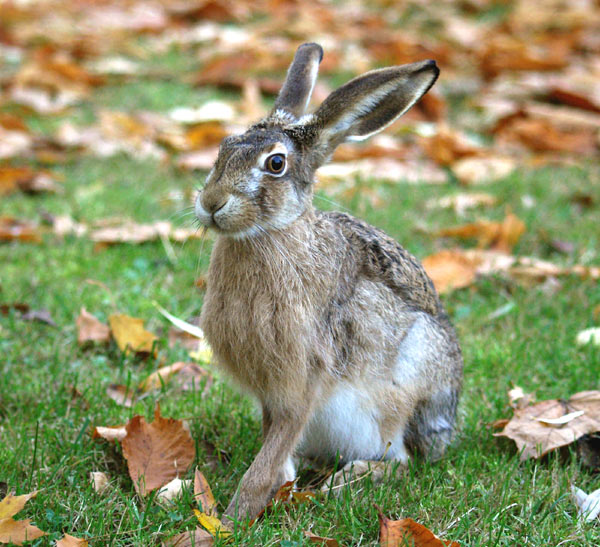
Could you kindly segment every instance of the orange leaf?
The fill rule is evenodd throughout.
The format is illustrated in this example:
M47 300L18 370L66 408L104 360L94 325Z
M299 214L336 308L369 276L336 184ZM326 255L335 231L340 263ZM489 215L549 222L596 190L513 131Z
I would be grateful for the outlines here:
M151 374L138 385L138 391L145 392L155 389L160 389L161 386L168 381L170 377L179 372L186 367L186 362L177 362L168 366L162 367Z
M123 454L127 461L129 473L137 492L143 496L149 492L166 484L176 477L185 473L195 458L195 445L189 433L185 428L182 421L169 418L163 418L160 414L160 409L157 405L153 422L149 423L141 416L136 416L130 420L126 427L127 435L122 442Z
M215 499L208 482L202 473L196 468L194 483L194 496L202 511L209 516L217 516L216 503Z
M380 525L380 543L381 547L403 547L407 546L420 547L460 547L459 543L453 541L438 539L432 532L422 525L409 518L393 521L384 516L380 509L377 506Z
M56 547L88 547L88 542L87 540L75 537L68 534L65 534L63 538L56 543Z
M304 536L312 543L326 546L327 547L338 547L339 544L337 540L329 538L318 536L309 531L304 531Z
M476 275L476 264L470 260L461 252L454 250L442 250L442 251L424 258L422 262L423 266L430 277L439 293L444 293L453 290L469 286L475 281Z
M0 520L0 543L12 543L20 546L25 541L30 541L46 535L48 535L31 523L31 519L28 519L17 521L11 518L7 518Z
M42 241L37 227L30 222L21 220L11 217L4 216L0 218L0 241L15 241L38 243Z

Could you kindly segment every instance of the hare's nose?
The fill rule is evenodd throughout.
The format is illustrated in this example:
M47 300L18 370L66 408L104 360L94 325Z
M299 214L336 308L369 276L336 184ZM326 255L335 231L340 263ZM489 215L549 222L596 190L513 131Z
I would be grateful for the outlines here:
M220 197L207 195L202 200L202 204L204 208L209 214L213 215L219 210L223 208L226 204L228 200L228 197L218 196Z

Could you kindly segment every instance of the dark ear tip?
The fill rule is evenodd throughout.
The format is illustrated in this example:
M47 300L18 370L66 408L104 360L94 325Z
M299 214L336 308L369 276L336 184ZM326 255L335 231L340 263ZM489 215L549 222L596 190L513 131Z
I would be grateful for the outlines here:
M425 61L424 62L424 67L430 70L436 74L436 76L439 75L440 71L439 67L437 65L435 60L430 59Z
M305 43L299 46L297 52L300 52L301 49L313 50L318 53L319 56L318 59L319 64L322 60L323 56L324 53L322 48L319 44L311 42L307 43Z

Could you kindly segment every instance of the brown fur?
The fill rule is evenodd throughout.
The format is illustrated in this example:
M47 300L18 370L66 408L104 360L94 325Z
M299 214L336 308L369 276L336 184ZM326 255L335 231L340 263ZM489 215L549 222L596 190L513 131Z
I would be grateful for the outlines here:
M226 139L204 189L198 196L197 212L201 221L219 232L212 253L201 323L218 362L238 384L258 398L263 410L263 446L245 475L226 513L231 516L255 516L286 477L286 463L297 446L309 456L333 458L338 450L348 450L348 458L372 459L385 456L379 447L393 441L401 457L404 443L435 456L441 455L451 436L461 383L462 361L456 337L432 284L419 262L386 234L346 214L317 212L311 205L314 169L345 136L370 134L384 126L429 88L437 73L428 62L369 73L334 92L349 104L326 101L315 115L297 120L299 104L306 104L315 71L307 68L319 55L315 44L300 49L274 113L241 136ZM377 417L377 436L366 450L343 434L330 436L315 443L312 437L327 429L328 404L344 404L345 390L362 401L355 411ZM271 175L257 162L274 150L286 150L287 171L280 176Z

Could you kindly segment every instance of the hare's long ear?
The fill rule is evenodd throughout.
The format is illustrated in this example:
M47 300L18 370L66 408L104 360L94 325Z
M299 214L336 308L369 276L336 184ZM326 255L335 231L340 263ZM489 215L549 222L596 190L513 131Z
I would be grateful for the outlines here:
M393 122L419 100L434 84L440 71L433 60L371 71L350 81L329 95L316 112L301 119L297 125L299 130L304 125L304 133L314 139L311 144L323 158L327 157L337 145L346 140L362 140L380 131Z
M323 56L323 51L320 45L313 43L304 43L297 50L293 61L288 71L286 79L280 92L276 100L273 111L283 110L298 118L304 114L312 93L317 76L319 65Z

